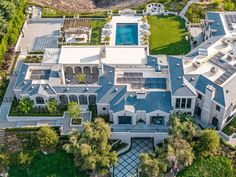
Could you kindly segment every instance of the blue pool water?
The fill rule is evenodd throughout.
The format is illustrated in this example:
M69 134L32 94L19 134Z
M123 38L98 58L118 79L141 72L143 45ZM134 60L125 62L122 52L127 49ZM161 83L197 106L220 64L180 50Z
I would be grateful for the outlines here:
M116 45L138 45L138 25L135 23L117 23L116 28Z

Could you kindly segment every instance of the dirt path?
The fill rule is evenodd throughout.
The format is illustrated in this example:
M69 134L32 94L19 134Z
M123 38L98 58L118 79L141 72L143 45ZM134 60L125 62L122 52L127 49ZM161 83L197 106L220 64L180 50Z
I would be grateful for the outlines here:
M89 11L102 10L118 8L128 8L136 6L140 4L149 2L151 0L104 0L99 4L95 4L93 0L32 0L32 2L40 5L53 7L63 11L82 12Z

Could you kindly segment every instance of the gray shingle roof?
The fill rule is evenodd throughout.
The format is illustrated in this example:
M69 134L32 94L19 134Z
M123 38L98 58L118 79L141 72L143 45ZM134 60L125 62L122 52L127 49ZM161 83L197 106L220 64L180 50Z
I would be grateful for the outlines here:
M174 57L170 57L172 56L168 57L169 75L171 88L171 92L173 96L195 96L195 94L185 85L183 77L184 75L184 71L183 66L182 59L181 59Z
M219 12L208 12L207 11L206 16L208 20L211 20L215 21L209 24L209 25L211 29L216 29L217 31L212 33L212 36L218 36L225 35L225 30L221 19L220 14Z
M184 77L188 80L189 83L193 85L196 89L204 94L205 94L206 89L207 85L212 85L216 90L216 91L215 95L214 100L223 106L227 105L225 103L224 89L220 86L203 76L201 75L190 74L186 74Z

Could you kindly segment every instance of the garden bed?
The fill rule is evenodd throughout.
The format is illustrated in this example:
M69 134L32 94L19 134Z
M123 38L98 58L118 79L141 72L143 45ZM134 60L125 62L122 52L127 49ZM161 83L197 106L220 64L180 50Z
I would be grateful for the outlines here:
M24 113L20 111L18 107L19 101L15 98L14 98L9 114L9 116L13 116L26 117L57 117L62 117L64 113L65 110L66 112L66 107L64 106L59 106L59 107L56 112L50 113L46 107L33 107L28 113Z
M43 58L43 56L41 55L29 55L25 58L24 63L41 63Z
M233 134L234 133L236 133L236 117L233 118L233 119L228 125L224 127L222 131L223 131L223 133L227 134L229 136Z

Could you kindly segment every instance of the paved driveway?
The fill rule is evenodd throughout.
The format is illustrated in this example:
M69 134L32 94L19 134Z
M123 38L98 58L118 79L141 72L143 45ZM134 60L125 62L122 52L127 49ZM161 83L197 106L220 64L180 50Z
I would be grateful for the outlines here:
M60 34L60 28L62 24L63 20L64 19L57 19L53 20L49 19L48 21L46 20L40 21L40 20L32 22L29 22L27 26L24 30L24 36L21 41L19 47L23 50L21 51L25 52L28 50L26 49L37 51L37 50L41 50L47 48L56 48L57 46L57 41Z
M138 138L136 139L132 139L132 141L131 150L125 154L120 156L117 164L115 168L114 169L114 177L131 177L131 176L136 174L138 165L139 163L139 156L141 152L149 152L153 151L153 140L149 138Z

